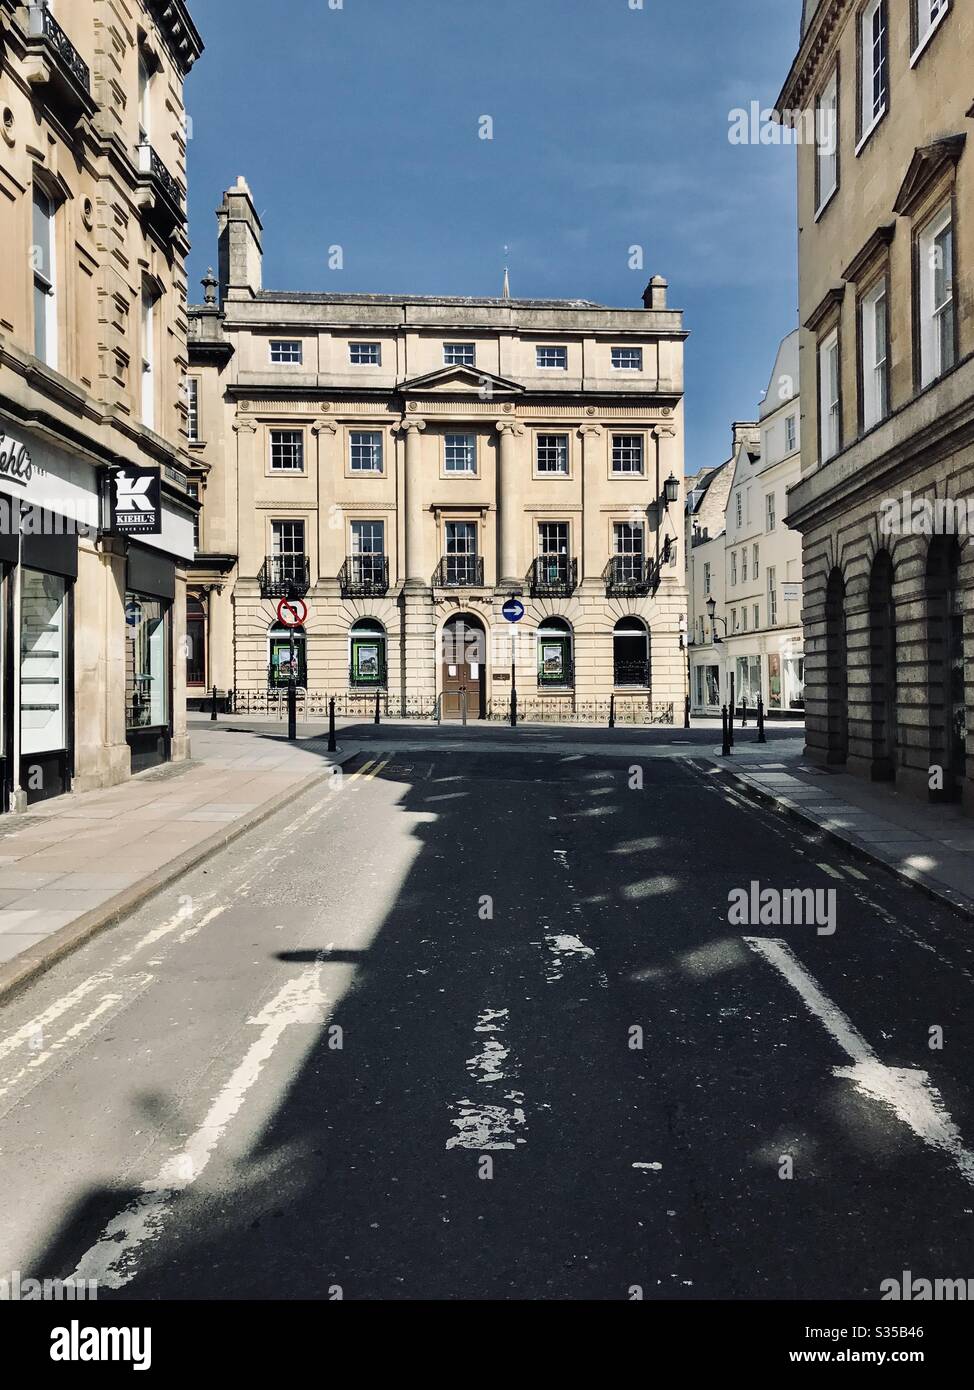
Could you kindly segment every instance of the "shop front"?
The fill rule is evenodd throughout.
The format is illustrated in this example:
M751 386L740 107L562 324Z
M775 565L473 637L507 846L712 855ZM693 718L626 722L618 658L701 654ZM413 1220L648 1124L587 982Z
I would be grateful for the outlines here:
M73 456L23 427L0 417L0 667L3 673L0 718L3 787L2 810L43 800L69 790L74 770L74 667L75 589L78 576L79 539L96 536L99 513L98 468L91 462Z
M172 746L172 614L176 589L175 563L135 542L130 542L126 565L125 616L126 634L125 679L126 738L131 752L131 766L133 773L169 760Z

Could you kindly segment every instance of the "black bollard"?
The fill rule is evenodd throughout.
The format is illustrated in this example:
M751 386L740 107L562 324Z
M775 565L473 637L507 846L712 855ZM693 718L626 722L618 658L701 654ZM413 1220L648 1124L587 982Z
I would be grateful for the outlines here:
M684 728L688 730L691 726L691 701L689 695L685 698L685 709Z
M512 683L512 688L510 710L510 727L514 728L517 727L518 719L517 696L516 688Z
M759 696L757 704L757 743L766 743L766 738L764 724L764 708L763 699Z
M327 751L332 752L337 751L337 745L335 727L335 700L333 696L329 701L329 730Z
M742 697L741 706L741 726L742 728L746 727L747 721L747 706L746 697Z
M722 756L729 756L731 753L731 743L730 732L732 725L732 719L729 715L727 704L722 707Z
M217 722L217 689L215 685L212 689L212 693L211 714L210 713L211 722Z
M374 725L380 725L380 693L377 689L376 694L374 721Z
M615 728L616 724L615 713L615 699L614 694L610 697L609 728Z
M292 678L288 680L287 697L288 727L288 740L293 742L297 740L296 724L297 710L296 681Z

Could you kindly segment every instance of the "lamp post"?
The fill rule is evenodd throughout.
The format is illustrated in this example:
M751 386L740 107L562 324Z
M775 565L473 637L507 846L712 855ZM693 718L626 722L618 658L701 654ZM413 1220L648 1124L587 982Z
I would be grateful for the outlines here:
M707 611L711 624L711 639L714 646L720 645L728 636L726 619L716 617L716 599L711 595L706 602ZM730 716L729 721L730 731L730 741L733 745L733 713L735 700L734 683L734 674L730 671ZM724 627L724 639L720 637L715 629L718 622Z

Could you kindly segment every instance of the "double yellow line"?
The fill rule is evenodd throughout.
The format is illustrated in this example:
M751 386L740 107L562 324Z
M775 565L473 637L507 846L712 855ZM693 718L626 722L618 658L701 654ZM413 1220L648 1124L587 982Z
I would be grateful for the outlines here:
M351 782L357 779L371 780L388 765L391 759L387 757L381 761L370 757L361 767L347 777L347 781Z

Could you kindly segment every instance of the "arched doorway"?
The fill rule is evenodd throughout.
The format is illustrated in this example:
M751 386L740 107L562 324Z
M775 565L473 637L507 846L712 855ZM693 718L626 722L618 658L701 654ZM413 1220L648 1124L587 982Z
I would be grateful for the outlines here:
M307 647L305 629L301 627L291 629L281 624L273 624L268 631L268 686L271 690L287 689L292 673L299 687L307 688ZM292 635L294 657L292 662Z
M893 562L888 550L879 550L873 562L870 578L869 599L871 718L872 759L870 772L874 780L895 780L897 736L897 685L895 611L893 600Z
M385 687L387 677L387 637L385 629L381 623L373 619L363 619L354 623L350 629L349 650L349 682L352 689L373 689Z
M469 615L458 615L445 622L441 635L441 712L444 719L453 720L462 719L465 704L467 717L481 719L486 717L486 633L480 620Z
M957 536L938 536L931 541L928 553L925 584L928 663L928 701L930 766L943 769L942 785L930 787L930 795L933 800L958 800L966 773L966 718L964 685L963 610L959 580L960 548Z
M834 568L828 578L825 609L826 629L827 732L827 759L828 763L845 764L848 754L848 696L847 635L845 605L845 583L840 569Z
M619 687L649 688L651 681L651 661L650 638L647 626L640 618L632 616L620 620L615 626L613 636L613 654L614 686Z
M186 602L186 679L188 688L198 690L206 687L207 681L206 650L206 610L199 596L188 594Z
M537 632L538 684L540 689L571 689L574 683L573 636L571 625L564 619L553 617L546 619Z

